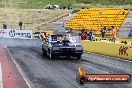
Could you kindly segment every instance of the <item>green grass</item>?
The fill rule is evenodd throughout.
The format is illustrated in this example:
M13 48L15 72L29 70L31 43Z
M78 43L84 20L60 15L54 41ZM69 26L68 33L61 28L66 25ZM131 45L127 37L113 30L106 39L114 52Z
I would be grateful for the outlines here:
M60 5L64 6L73 5L71 4L76 3L76 0L71 0L71 2L70 2L67 0L12 0L12 5L15 7L20 8L33 9L37 9L44 8L47 4L56 5Z
M82 7L106 7L110 6L108 7L112 6L110 7L115 6L121 6L119 7L123 6L121 7L128 6L126 7L131 8L132 2L132 0L8 0L4 0L5 4L8 2L6 1L10 1L12 3L8 3L11 5L3 5L4 6L10 6L14 8L18 8L25 9L25 8L28 9L41 9L45 7L45 5L49 4L54 5L58 4L57 5L67 6L69 5L73 7L74 9L78 9ZM1 0L0 2L1 4Z
M25 28L28 29L36 29L37 27L49 22L50 21L58 17L58 18L64 15L71 13L71 11L67 10L50 10L34 9L15 9L3 8L5 9L1 8L0 9L0 28L2 28L2 23L5 22L7 23L8 27L8 28L13 29L19 29L19 27L18 23L21 19L25 25Z

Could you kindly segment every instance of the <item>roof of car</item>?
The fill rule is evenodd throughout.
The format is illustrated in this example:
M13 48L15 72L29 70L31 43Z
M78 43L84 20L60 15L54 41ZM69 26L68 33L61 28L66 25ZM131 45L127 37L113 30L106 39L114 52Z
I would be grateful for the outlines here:
M65 34L53 34L50 36L59 35L67 35Z

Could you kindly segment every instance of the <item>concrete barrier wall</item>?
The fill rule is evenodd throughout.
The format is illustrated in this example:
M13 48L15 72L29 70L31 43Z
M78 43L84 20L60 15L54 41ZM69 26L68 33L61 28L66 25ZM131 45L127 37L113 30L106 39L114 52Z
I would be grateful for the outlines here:
M43 33L47 33L51 35L52 33L53 35L53 31L47 30L46 29L40 30L22 30L8 29L0 29L0 37L7 38L13 38L26 39L40 39L40 34Z
M121 58L125 59L132 60L132 46L127 45L123 44L108 43L100 42L94 42L86 40L82 40L84 41L81 41L81 43L85 51L88 51L101 54L112 56Z

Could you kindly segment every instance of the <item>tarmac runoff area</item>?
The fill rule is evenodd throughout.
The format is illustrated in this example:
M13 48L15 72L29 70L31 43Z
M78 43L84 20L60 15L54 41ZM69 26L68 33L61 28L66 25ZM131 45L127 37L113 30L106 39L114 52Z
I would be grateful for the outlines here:
M43 57L40 44L40 40L31 40L11 39L2 39L2 37L0 41L2 44L0 50L0 60L2 72L2 82L3 88L132 88L132 81L128 84L91 84L79 85L76 81L76 74L75 76L78 67L81 66L85 67L86 71L90 74L130 74L131 77L132 75L132 62L126 61L121 60L114 57L108 57L108 56L90 53L84 53L82 56L81 60L75 60L70 58L64 59L58 59L60 58L52 59L48 59L47 57Z
M0 44L0 88L28 88L28 87L26 83L16 67L16 66L10 56L7 50L7 49L4 44Z

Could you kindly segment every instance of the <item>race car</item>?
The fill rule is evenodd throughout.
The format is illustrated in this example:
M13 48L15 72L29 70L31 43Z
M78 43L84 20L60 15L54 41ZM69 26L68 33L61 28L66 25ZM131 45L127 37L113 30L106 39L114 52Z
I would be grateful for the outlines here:
M72 57L70 56L75 57L78 59L80 59L82 54L83 54L83 48L81 44L76 42L75 38L68 34L52 34L54 35L50 35L46 40L47 41L43 41L42 46L43 55L45 56L49 56L49 58L53 58L63 56L68 57Z

